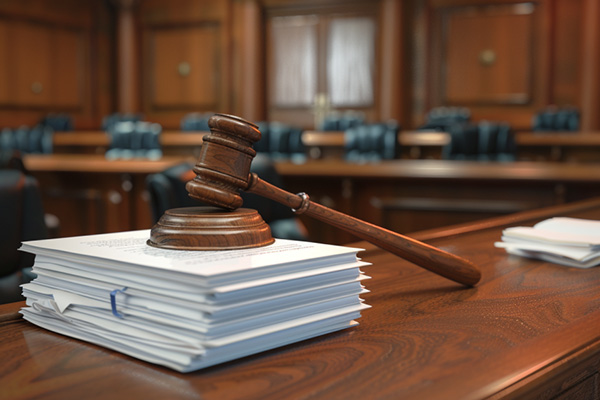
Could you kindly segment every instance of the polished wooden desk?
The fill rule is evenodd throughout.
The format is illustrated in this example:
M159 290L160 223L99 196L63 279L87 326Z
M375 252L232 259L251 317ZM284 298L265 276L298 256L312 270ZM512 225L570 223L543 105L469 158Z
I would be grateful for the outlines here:
M474 288L464 288L364 243L363 259L374 264L363 270L373 278L365 282L370 292L363 297L373 307L363 312L359 327L298 343L189 374L182 374L136 360L112 351L45 331L15 316L22 303L0 306L0 398L15 399L59 398L114 399L395 399L565 398L596 399L600 397L600 268L575 269L509 255L493 246L506 226L528 225L555 215L600 219L600 198L589 201L415 234L418 238L472 260L482 270L482 281Z
M600 132L519 132L516 137L518 149L518 156L520 159L553 161L570 162L600 162Z

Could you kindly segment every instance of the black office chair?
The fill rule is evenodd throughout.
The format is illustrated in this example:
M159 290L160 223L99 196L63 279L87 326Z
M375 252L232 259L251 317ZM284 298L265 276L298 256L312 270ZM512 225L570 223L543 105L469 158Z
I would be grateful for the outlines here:
M477 124L470 124L454 125L449 128L450 140L448 144L442 149L442 158L450 160L468 160L491 161L514 161L516 158L516 146L513 132L509 125L505 123L495 123L484 121Z
M22 241L44 239L49 237L38 184L34 178L26 175L19 171L11 169L0 169L0 211L2 222L2 229L0 229L0 252L2 256L0 262L0 303L6 303L24 300L19 285L29 282L34 276L31 271L34 259L34 255L18 251Z
M427 114L425 123L418 128L418 130L432 130L445 132L449 132L450 128L455 125L463 125L469 123L471 116L470 110L463 107L434 107Z
M181 119L180 124L181 131L187 132L192 131L200 131L207 132L210 130L208 125L208 121L211 116L215 114L211 113L207 113L193 112L187 114Z
M54 131L49 127L41 125L37 125L31 129L27 126L22 126L16 129L4 128L0 133L0 152L7 153L16 152L20 154L45 154L52 153L53 149L53 137Z
M323 120L321 124L318 129L322 131L344 131L351 128L361 125L365 124L366 120L364 114L360 112L350 110L341 113L339 112L333 112L326 116Z
M375 162L383 160L389 160L398 158L400 153L399 148L398 137L400 129L396 121L389 121L384 123L361 125L348 129L344 132L345 157L347 161L356 162Z
M534 114L532 121L532 131L559 131L563 132L568 131L578 131L579 129L580 117L579 112L576 108L570 107L560 107L550 106Z
M67 114L54 113L50 113L41 119L38 125L52 129L54 131L73 131L73 122L71 117Z
M142 121L144 118L142 114L130 113L114 113L104 117L102 123L102 130L109 131L114 124L121 122L135 122Z
M157 222L166 210L173 208L198 206L203 205L200 201L189 197L184 185L196 176L192 171L193 163L181 163L162 172L148 176L146 183L150 196L153 221ZM243 207L257 210L264 220L270 226L273 237L285 239L303 240L307 239L305 228L290 209L276 202L251 193L242 192ZM251 165L251 171L257 173L261 178L281 188L281 179L274 166L271 159L266 154L257 154Z
M118 122L111 125L108 131L111 142L109 148L105 154L106 158L111 160L118 159L144 158L149 159L158 159L162 156L162 152L159 139L162 129L160 124L143 121L139 121L133 122L127 121L125 122Z
M305 147L302 141L302 129L294 126L278 122L268 122L263 121L256 123L262 135L260 140L252 146L259 153L266 154L271 158L277 160L290 160L298 163L305 162L307 157Z

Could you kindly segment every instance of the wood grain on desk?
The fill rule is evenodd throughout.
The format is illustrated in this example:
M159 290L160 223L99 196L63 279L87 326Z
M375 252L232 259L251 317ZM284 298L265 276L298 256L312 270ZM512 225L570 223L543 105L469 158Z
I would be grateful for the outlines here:
M581 203L526 213L462 227L461 231L439 236L430 243L470 259L482 269L483 279L475 288L466 289L365 243L360 243L366 250L360 257L374 264L364 269L373 278L365 282L370 292L364 296L372 308L363 312L359 327L298 343L189 374L182 374L133 359L118 353L43 330L21 320L0 323L1 344L0 393L7 398L133 398L156 399L173 398L196 399L392 399L549 398L599 398L598 374L600 361L600 268L575 269L509 255L493 246L506 226L531 225L541 219L561 214L600 220L600 198ZM15 312L21 304L0 307L1 314Z

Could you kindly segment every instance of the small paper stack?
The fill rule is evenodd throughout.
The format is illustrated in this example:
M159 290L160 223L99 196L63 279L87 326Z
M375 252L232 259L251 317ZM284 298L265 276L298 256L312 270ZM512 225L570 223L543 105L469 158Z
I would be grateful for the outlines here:
M46 329L113 349L131 356L180 371L187 372L357 325L355 321L367 306L359 296L366 292L361 282L367 278L359 269L368 264L357 259L357 252L362 249L278 239L271 245L252 249L221 251L184 251L159 249L146 245L150 230L139 231L25 242L20 249L36 255L33 270L38 277L22 287L27 306L20 311L25 319Z
M531 227L512 227L504 230L502 236L502 242L495 243L496 247L504 248L509 253L531 258L535 258L563 265L582 268L589 268L600 264L600 221L562 217L556 217L541 222Z

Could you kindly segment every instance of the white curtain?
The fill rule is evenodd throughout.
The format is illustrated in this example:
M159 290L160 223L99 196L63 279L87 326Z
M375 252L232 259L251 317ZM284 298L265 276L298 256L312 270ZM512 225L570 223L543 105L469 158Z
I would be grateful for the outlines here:
M356 106L373 104L373 76L375 33L375 27L373 21L368 18L338 18L331 21L329 37L327 71L328 77L328 88L331 104L335 106Z
M277 17L272 19L272 31L274 47L274 69L275 75L273 93L275 104L279 106L306 106L312 104L317 90L317 26L318 20L316 16L295 16L291 17Z

